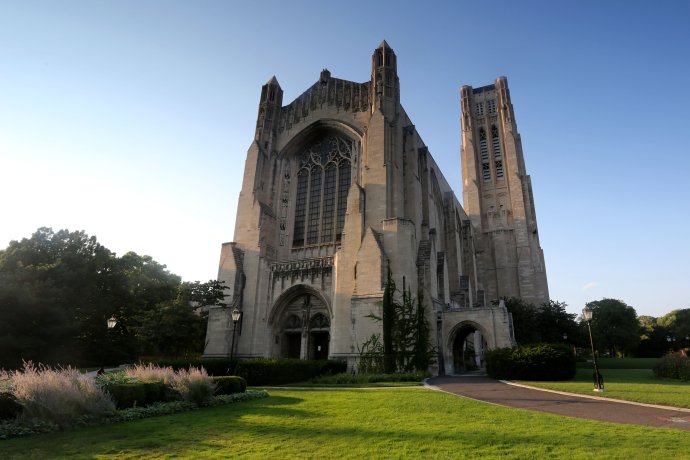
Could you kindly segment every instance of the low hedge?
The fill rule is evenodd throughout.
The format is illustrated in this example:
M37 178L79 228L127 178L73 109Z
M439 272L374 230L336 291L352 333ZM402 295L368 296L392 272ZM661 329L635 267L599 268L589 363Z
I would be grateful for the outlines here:
M118 409L147 406L157 402L164 402L173 399L171 390L165 386L162 382L132 382L130 383L110 383L103 386L103 389L111 395Z
M335 360L307 360L276 358L257 358L246 360L212 359L173 360L152 360L147 362L163 367L171 367L176 370L193 367L204 367L209 375L216 376L234 375L242 377L246 380L247 384L252 386L273 385L302 382L318 376L342 373L348 369L345 361Z
M656 378L662 378L677 379L682 381L686 381L690 380L690 358L681 355L677 353L669 353L662 357L653 367L653 371Z
M326 376L315 377L309 381L312 383L328 385L335 384L361 384L374 383L397 382L421 382L432 375L427 372L418 372L414 373L382 374L361 374L343 373Z
M238 393L245 393L247 385L246 380L241 377L235 376L215 376L211 378L216 385L216 395L226 395Z
M575 358L571 348L562 344L539 344L521 346L514 348L504 348L491 350L486 353L487 374L491 377L497 379L538 380L569 380L573 378L576 371Z
M16 397L12 393L6 392L0 392L0 420L11 420L16 418L23 411L23 406L18 402Z

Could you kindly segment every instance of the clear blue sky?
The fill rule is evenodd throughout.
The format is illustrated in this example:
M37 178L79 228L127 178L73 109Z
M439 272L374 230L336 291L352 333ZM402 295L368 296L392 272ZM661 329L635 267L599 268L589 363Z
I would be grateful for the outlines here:
M622 299L642 314L661 315L673 309L689 307L689 279L690 169L690 1L586 1L400 2L269 1L255 2L141 0L100 1L0 1L0 191L2 207L0 247L27 236L41 226L86 231L119 255L130 250L150 255L186 280L207 280L216 277L220 244L233 238L235 211L246 151L252 140L261 85L276 74L288 103L315 82L324 66L336 77L361 82L369 79L371 51L385 38L398 55L402 103L457 193L461 194L459 108L459 86L489 84L500 74L508 77L529 173L532 179L552 299L568 302L570 312L579 312L585 302L610 297Z

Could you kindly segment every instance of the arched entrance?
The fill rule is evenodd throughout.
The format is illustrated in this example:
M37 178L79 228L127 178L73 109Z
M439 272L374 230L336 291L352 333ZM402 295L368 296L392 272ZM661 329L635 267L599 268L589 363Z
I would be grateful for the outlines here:
M463 322L455 330L454 336L452 340L453 372L457 374L477 370L484 367L484 352L487 348L487 341L477 325L470 322Z
M327 359L329 355L330 335L330 313L325 301L316 293L304 286L300 286L292 289L277 302L273 324L275 340L273 355L287 358L302 359Z

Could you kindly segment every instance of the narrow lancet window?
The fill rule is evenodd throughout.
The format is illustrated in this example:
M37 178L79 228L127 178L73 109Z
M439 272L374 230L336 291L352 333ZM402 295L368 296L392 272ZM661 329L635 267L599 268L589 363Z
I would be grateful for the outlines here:
M480 149L482 169L482 176L484 182L491 182L491 173L490 169L488 147L486 135L486 131L482 127L480 130Z
M492 126L492 142L493 156L495 164L496 176L497 180L504 179L504 174L500 141L498 130L496 126Z

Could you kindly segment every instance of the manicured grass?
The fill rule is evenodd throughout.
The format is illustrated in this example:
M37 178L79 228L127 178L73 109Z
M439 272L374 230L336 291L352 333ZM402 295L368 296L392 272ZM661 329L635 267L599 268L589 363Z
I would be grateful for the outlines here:
M297 387L306 388L310 387L317 388L377 388L400 387L418 387L423 384L420 382L378 382L358 383L328 384L308 382L302 382L304 383L287 384L283 386L287 388L292 387Z
M652 369L655 364L659 361L659 358L598 358L597 363L600 369ZM583 369L592 369L593 364L591 360L584 362L577 362L577 367Z
M222 458L233 457L271 459L307 458L498 458L505 459L558 458L577 459L623 458L689 458L690 436L680 431L590 421L495 406L425 389L384 389L372 391L344 389L320 390L272 390L273 397L228 406L208 408L193 412L101 427L0 442L0 456L4 458Z
M593 371L589 369L578 369L575 377L572 381L556 382L520 382L531 386L574 393L599 396L625 400L678 407L690 408L690 383L671 380L659 380L655 378L651 370L641 369L602 369L601 373L604 378L605 393L593 393Z

